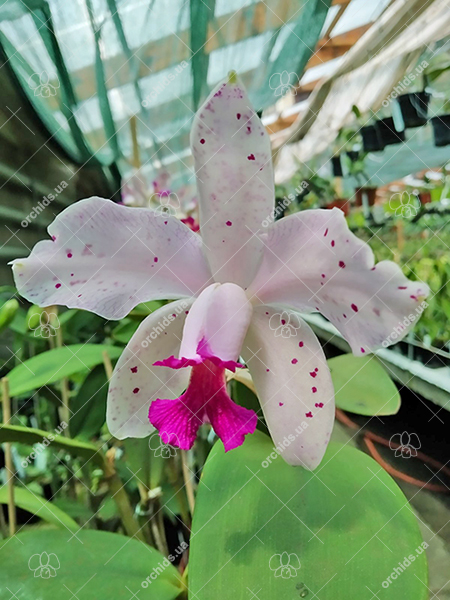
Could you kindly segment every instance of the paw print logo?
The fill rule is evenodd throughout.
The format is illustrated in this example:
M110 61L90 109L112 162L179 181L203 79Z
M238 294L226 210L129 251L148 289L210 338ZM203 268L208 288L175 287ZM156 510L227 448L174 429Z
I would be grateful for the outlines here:
M37 325L35 325L37 315L32 315L29 320L29 329L34 332L34 337L40 337L47 338L56 336L57 330L60 326L60 323L58 317L55 312L48 313L45 310L40 313L39 317L39 321Z
M155 457L170 458L176 456L177 452L177 448L174 446L179 446L179 442L177 434L170 434L164 431L161 436L157 433L150 436L149 441L149 447L153 452Z
M409 434L408 432L404 431L402 434L398 433L393 435L390 439L389 444L390 448L394 451L395 457L401 457L409 459L409 458L417 456L417 451L420 449L421 445L420 441L416 433Z
M181 205L180 201L176 193L167 191L163 191L158 194L159 206L154 210L157 214L164 217L171 216L175 216L180 209Z
M284 579L294 578L297 574L297 572L301 567L300 561L298 557L295 553L290 553L284 552L281 554L274 554L270 559L269 564L269 568L274 572L274 577L281 577Z
M49 554L45 551L40 554L35 554L31 556L28 562L29 569L34 571L34 577L41 577L44 579L48 579L57 575L56 571L60 568L60 564L57 556L53 553Z
M410 218L416 216L418 212L418 208L416 196L413 194L403 193L397 192L390 198L389 205L392 211L394 211L396 216L400 216L404 218Z
M32 74L29 79L29 84L30 88L34 90L34 95L37 96L38 95L44 98L47 98L51 96L55 96L57 92L56 90L60 87L60 82L55 74L51 74L52 78L45 70L39 74L37 73ZM50 84L50 78L53 81Z
M295 96L296 92L295 85L298 80L297 74L293 72L289 73L286 70L281 73L275 73L270 77L269 82L269 87L275 91L275 96L280 97L284 95L289 92Z
M271 316L269 320L269 327L274 331L275 337L289 338L297 335L297 333L301 326L301 321L298 315L294 313L290 313L284 310L282 313L276 313Z

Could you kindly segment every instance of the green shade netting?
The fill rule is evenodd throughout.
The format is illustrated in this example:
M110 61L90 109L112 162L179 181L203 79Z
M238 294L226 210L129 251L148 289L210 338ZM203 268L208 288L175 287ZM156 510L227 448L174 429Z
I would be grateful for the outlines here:
M132 129L136 130L143 174L150 180L162 169L170 173L173 187L193 180L193 170L188 141L193 115L207 93L232 69L238 71L248 89L255 109L261 110L273 104L281 97L276 77L284 72L292 84L301 75L321 33L331 0L134 0L7 0L0 8L0 40L3 57L51 135L76 162L83 164L88 161L105 166L117 162L125 177L131 170L133 152Z

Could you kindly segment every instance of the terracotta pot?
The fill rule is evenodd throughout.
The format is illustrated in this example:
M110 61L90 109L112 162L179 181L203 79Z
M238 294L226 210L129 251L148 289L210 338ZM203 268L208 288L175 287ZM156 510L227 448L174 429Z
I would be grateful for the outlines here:
M430 192L420 192L419 195L419 199L421 204L423 205L431 202L432 201L431 194Z
M350 212L350 202L348 199L342 198L338 198L327 204L326 208L331 209L335 207L338 208L343 211L344 215L348 216Z
M369 206L373 206L375 203L377 188L373 187L364 187L360 188L355 188L355 202L356 206L363 206L362 201L363 193L366 193L368 200Z

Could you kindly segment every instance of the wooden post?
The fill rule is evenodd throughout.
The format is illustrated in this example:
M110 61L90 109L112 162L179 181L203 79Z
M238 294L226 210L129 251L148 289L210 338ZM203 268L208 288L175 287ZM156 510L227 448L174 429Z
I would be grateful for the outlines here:
M16 531L16 515L14 499L14 478L13 465L10 442L5 442L4 446L5 460L5 466L8 473L7 483L8 495L8 508L9 528L9 532L12 537ZM11 408L9 392L9 384L8 380L5 376L1 381L3 408L3 422L6 424L10 422L11 418Z

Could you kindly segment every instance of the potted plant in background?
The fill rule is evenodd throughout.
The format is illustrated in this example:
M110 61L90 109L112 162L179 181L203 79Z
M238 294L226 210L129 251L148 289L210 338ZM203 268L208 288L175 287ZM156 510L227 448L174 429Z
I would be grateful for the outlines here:
M333 145L333 155L331 159L333 176L336 177L343 177L342 162L342 158L344 154L351 157L352 161L356 159L359 153L359 149L361 148L361 135L358 129L354 127L342 127ZM352 110L354 114L359 114L357 107L353 105Z
M426 77L429 85L433 83L432 94L436 99L442 98L443 100L440 110L441 114L434 116L430 119L433 130L434 140L435 146L442 147L450 144L450 112L449 114L450 106L449 77L450 71L450 52L437 54L431 59L426 71Z
M355 205L357 206L370 207L374 205L376 196L377 186L368 186L367 184L370 178L365 171L365 161L367 156L367 152L359 151L355 157L347 155L344 160L346 174L354 178L358 185L355 189Z
M422 87L421 91L413 91L396 96L396 101L402 116L405 128L415 128L425 125L428 121L428 108L431 95L427 88L428 84L426 69L429 65L428 61L423 60L420 64L416 65L414 71L405 76L394 88L393 93L398 94L398 88L404 88L411 85L413 81L417 78L417 75L421 75Z
M428 108L431 94L424 89L423 91L409 93L398 96L396 100L400 108L404 123L406 128L414 128L422 126L428 122Z

